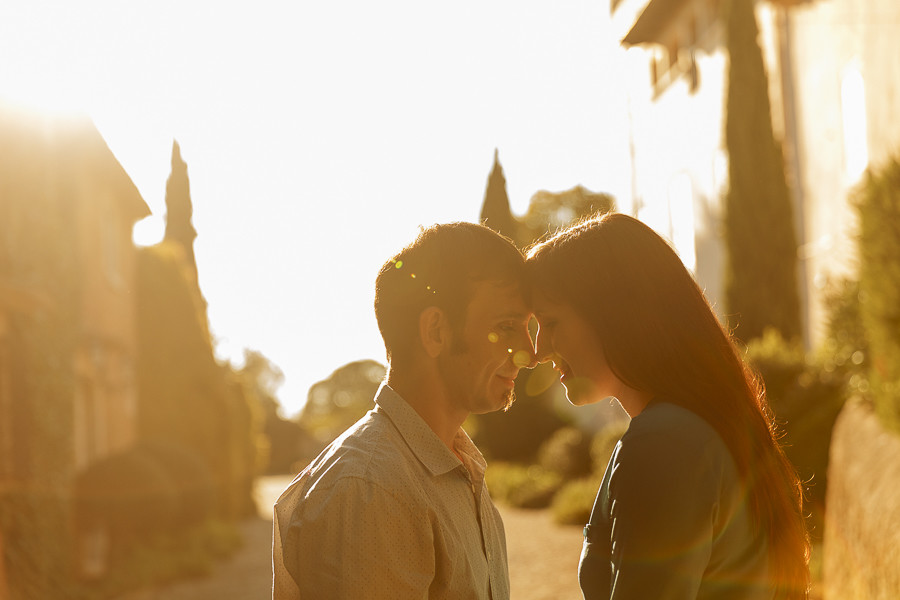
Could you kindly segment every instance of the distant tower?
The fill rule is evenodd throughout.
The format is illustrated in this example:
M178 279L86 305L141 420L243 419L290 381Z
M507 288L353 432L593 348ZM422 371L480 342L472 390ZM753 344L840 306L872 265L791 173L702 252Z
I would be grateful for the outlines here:
M495 149L493 166L489 176L480 218L485 225L518 243L518 228L517 223L511 212L509 201L506 189L506 182L502 167L499 162L499 152Z
M173 146L171 164L171 172L167 182L165 199L167 211L165 239L178 243L183 248L186 261L196 280L197 270L193 248L193 244L197 234L192 224L192 205L190 195L190 188L186 162L181 157L179 144L173 140Z

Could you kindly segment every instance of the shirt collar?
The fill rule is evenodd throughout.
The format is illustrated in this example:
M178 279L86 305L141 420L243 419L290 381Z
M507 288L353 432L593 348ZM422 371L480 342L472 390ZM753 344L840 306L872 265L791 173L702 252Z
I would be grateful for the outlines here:
M435 476L444 474L463 465L459 459L440 439L437 435L415 410L398 394L386 384L382 384L376 396L377 411L382 412L391 420L409 447L423 465ZM454 446L457 451L468 459L469 465L465 465L467 471L475 470L476 478L482 478L487 464L480 452L462 428L457 431L454 441Z

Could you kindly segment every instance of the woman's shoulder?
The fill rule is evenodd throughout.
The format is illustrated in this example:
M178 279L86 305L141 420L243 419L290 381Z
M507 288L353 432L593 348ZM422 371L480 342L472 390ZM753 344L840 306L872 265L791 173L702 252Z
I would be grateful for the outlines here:
M654 401L632 420L628 430L622 439L624 444L649 444L676 453L693 453L707 451L711 448L722 449L726 447L717 431L704 419L689 409L668 401Z

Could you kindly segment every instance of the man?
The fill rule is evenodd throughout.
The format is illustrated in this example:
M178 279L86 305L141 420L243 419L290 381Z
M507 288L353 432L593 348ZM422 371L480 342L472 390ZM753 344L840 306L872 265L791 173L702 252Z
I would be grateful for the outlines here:
M275 504L273 563L275 600L386 599L445 599L509 600L509 587L504 528L484 484L485 460L460 426L470 414L506 409L513 401L513 382L520 368L533 365L533 348L526 325L531 314L523 294L523 256L507 239L480 225L455 223L427 228L413 242L383 266L376 280L375 314L387 350L388 374L376 397L376 407L333 442L293 482Z

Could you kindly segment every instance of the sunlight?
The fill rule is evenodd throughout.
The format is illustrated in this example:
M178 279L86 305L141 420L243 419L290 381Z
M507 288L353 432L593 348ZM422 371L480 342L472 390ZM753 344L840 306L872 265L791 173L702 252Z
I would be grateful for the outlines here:
M165 232L165 220L162 216L151 215L136 223L133 230L133 240L136 245L141 246L149 246L157 244L163 239Z

